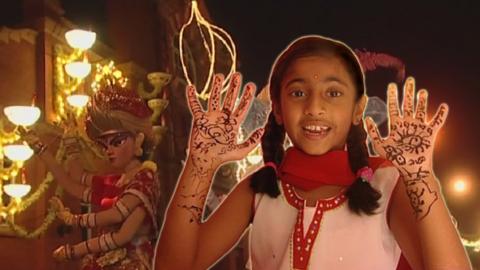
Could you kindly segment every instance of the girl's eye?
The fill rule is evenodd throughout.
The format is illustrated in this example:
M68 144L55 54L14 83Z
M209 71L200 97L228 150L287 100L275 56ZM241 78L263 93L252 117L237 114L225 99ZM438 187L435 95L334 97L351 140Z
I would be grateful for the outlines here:
M342 96L342 92L339 91L334 89L331 89L327 91L327 95L330 97L338 97Z
M295 91L291 91L290 94L291 96L296 97L302 97L306 95L302 90L293 90Z

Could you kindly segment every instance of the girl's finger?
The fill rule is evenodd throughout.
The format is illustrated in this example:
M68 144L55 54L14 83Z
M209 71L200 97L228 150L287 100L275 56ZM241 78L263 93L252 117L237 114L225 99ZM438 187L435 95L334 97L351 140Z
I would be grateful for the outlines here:
M371 117L367 117L365 120L366 125L368 134L371 139L374 146L379 144L383 143L383 138L381 137L377 127L375 123Z
M209 98L208 107L208 111L218 111L220 108L220 96L223 85L224 77L222 74L215 74L213 80Z
M203 113L203 110L197 96L196 89L194 85L190 85L186 87L187 96L187 100L189 105L190 110L194 118L198 116Z
M413 117L414 107L414 103L415 85L415 81L413 77L408 77L406 81L404 86L404 90L402 106L403 117Z
M242 143L238 145L239 152L240 150L243 157L246 155L254 149L260 142L265 130L264 128L260 128L253 132L249 137L249 138Z
M388 109L388 113L390 121L391 121L399 117L400 117L399 111L398 100L398 92L397 85L394 83L390 83L388 86L387 95Z
M417 103L416 107L415 116L416 119L422 121L420 122L424 122L426 121L427 111L428 98L428 94L427 90L423 89L417 93Z
M226 95L223 106L223 109L232 112L234 108L235 102L238 96L238 92L240 88L241 82L241 74L237 72L233 74L231 79L229 88Z
M429 124L430 126L434 131L440 129L443 125L445 122L447 118L449 109L447 104L446 103L442 103L437 110L436 114L430 122Z
M251 104L253 101L255 96L254 95L256 91L256 87L255 84L250 82L245 85L244 91L238 106L233 113L233 117L237 119L239 124L243 121L246 116Z

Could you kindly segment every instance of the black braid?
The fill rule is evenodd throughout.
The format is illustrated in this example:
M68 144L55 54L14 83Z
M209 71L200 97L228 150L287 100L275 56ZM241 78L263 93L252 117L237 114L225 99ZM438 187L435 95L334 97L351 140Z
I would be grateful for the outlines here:
M348 204L350 209L357 214L364 213L368 215L376 214L374 212L379 206L378 201L382 195L370 185L370 183L363 180L359 177L355 181L347 190L346 195L348 198ZM354 174L360 169L368 165L368 150L365 142L367 134L362 124L357 125L352 125L347 138L347 144L349 161L351 169Z
M279 166L283 158L284 154L283 144L285 139L285 132L283 126L277 124L273 113L270 113L265 129L261 144L262 145L263 159L265 163L272 162ZM275 199L280 193L277 183L277 175L275 170L270 165L262 168L253 174L252 173L250 186L255 193L265 193Z

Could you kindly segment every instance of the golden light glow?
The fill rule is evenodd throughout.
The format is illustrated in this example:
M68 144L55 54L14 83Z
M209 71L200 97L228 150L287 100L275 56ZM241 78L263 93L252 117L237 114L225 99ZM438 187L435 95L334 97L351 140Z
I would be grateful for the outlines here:
M3 151L4 153L10 160L18 162L23 162L27 160L33 155L33 151L29 146L21 144L16 144L14 145L7 145L3 147Z
M16 125L29 126L33 124L39 119L41 112L39 108L32 106L9 106L4 108L4 112L7 117L10 121Z
M32 231L26 230L23 226L15 224L13 217L29 208L45 194L53 180L53 176L49 173L29 196L25 197L31 191L32 187L26 183L25 174L23 163L33 155L33 150L27 145L11 144L21 140L17 127L12 131L4 130L2 119L0 121L0 195L6 193L12 199L5 201L0 197L0 226L8 226L9 232L1 231L0 234L10 233L14 236L25 238L35 238L44 233L55 219L55 213L50 207L48 214L37 228ZM54 44L54 86L52 98L54 105L53 111L58 122L54 124L63 129L73 121L76 128L78 123L82 123L82 109L88 101L89 97L82 95L73 95L83 83L83 79L90 74L92 67L88 62L86 50L92 46L95 41L96 34L89 31L75 30L67 32L65 36L69 45L74 49L64 50L66 46L60 43ZM12 106L4 109L5 114L11 122L17 125L28 126L34 124L40 116L40 108L25 106ZM65 148L61 144L55 155L56 162L63 164L65 155ZM22 181L15 181L20 172L22 172ZM7 158L13 161L4 166L4 162ZM58 187L55 195L61 195L61 191Z
M248 174L263 165L263 156L262 152L261 147L260 145L257 145L253 150L248 153L246 157L236 162L237 166L236 177L238 182L242 179ZM240 131L238 137L237 142L243 142L244 139L243 130L241 126Z
M72 106L76 108L80 109L86 106L89 100L89 96L88 95L84 95L79 94L75 95L71 95L67 97L67 102Z
M247 156L247 161L251 164L256 164L262 161L263 157L259 155L251 155Z
M3 119L0 119L0 153L3 146L3 145L8 144L14 143L16 141L20 138L20 136L17 132L13 131L6 131L4 128ZM0 175L1 173L2 169L1 171L0 169Z
M261 162L262 162L263 158L263 157L260 145L259 145L253 149L246 157L248 162L252 165L256 165Z
M198 96L203 99L208 99L209 95L209 87L212 77L215 72L216 46L216 41L219 41L225 48L230 56L231 63L229 71L226 76L224 82L224 87L228 84L232 74L236 71L236 50L234 42L228 33L220 27L210 24L201 14L198 8L197 1L193 0L192 4L190 16L187 22L181 28L179 36L179 50L181 63L183 72L188 84L193 84L185 63L183 47L184 47L184 33L189 25L193 25L197 27L200 33L202 39L202 43L207 53L209 61L207 80L200 93ZM197 90L201 90L197 81ZM204 33L206 30L206 36Z
M453 185L454 191L458 193L462 193L466 192L467 188L467 183L462 179L458 179L454 181Z
M86 50L92 47L96 39L96 33L94 32L83 30L78 29L74 29L69 31L65 33L65 37L67 41L67 42L71 47L82 50Z
M70 54L66 54L63 49L63 47L57 44L55 47L55 53L56 55L54 63L55 67L55 72L54 81L55 85L54 92L54 108L55 108L54 112L56 115L56 121L60 123L63 121L68 121L67 119L66 108L67 104L66 97L70 95L77 90L82 83L81 79L71 77L65 74L65 65L76 60L81 58L84 53L79 50L75 50Z
M16 199L20 199L29 193L31 189L31 186L27 184L8 184L4 186L4 190L6 194Z
M67 63L65 66L65 70L68 75L74 78L81 79L83 79L90 74L91 70L91 64L85 61L74 61L76 62Z
M472 183L469 174L468 174L464 172L453 177L449 183L449 189L451 194L457 197L461 196L461 197L466 199L471 193L473 191L472 187Z
M472 248L474 252L480 252L480 240L474 240L476 241L468 240L463 238L461 239L464 246L468 248Z
M118 84L122 86L122 87L126 87L128 80L129 79L124 77L121 71L116 68L114 62L110 61L107 65L103 65L99 64L96 65L96 71L94 81L91 85L93 92L97 92L100 88L102 84L111 85Z

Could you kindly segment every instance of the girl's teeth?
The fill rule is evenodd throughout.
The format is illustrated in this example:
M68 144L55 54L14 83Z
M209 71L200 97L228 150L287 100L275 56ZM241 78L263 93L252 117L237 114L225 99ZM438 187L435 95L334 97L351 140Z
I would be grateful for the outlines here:
M310 131L324 131L328 130L328 127L324 126L307 126L304 128Z

